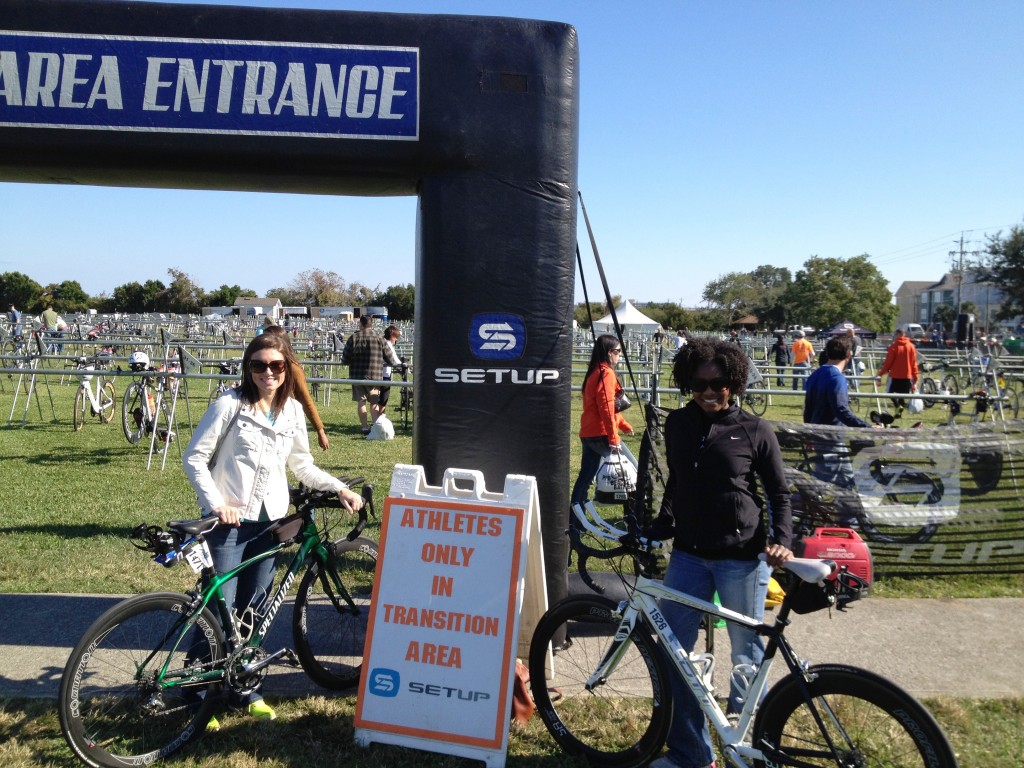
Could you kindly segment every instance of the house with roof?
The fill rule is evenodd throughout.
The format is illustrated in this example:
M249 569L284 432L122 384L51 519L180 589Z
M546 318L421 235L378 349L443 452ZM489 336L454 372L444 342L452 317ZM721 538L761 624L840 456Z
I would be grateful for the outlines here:
M232 313L242 316L268 316L277 321L281 318L283 306L279 299L272 297L238 297L232 305Z

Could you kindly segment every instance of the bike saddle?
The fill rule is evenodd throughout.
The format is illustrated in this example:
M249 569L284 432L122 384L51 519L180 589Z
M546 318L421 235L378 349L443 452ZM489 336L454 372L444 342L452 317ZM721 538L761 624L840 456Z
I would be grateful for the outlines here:
M219 522L219 518L213 515L194 520L190 520L168 521L168 527L193 536L207 533L215 527Z
M880 413L874 410L869 413L869 418L872 423L887 426L891 425L894 422L895 418L892 414L886 413Z

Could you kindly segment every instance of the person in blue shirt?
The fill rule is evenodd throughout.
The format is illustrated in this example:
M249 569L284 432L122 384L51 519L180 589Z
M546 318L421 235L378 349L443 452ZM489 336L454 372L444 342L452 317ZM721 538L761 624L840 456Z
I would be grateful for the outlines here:
M844 370L851 360L851 344L848 336L830 338L824 347L822 365L805 381L804 423L837 427L868 427L872 426L854 414L850 407L848 385ZM815 477L852 493L836 495L840 524L848 524L856 515L851 505L855 504L856 492L855 475L847 442L831 430L814 445L815 456L812 473Z
M844 370L851 359L852 353L850 336L842 336L829 339L824 348L825 363L805 381L804 423L857 427L867 427L872 426L854 414L850 408L848 385Z
M11 334L16 337L22 335L22 326L21 313L16 309L14 304L12 302L8 307L8 318L11 325Z

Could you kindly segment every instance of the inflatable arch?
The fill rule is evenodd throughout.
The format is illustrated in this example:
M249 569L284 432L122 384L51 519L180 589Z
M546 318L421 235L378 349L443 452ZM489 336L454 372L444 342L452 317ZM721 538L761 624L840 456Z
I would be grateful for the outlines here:
M447 467L482 469L490 489L502 487L506 473L535 475L539 484L549 595L554 600L565 594L568 451L578 143L578 52L575 30L567 24L505 18L310 11L148 3L0 0L0 181L359 195L417 195L415 409L414 458L436 485Z

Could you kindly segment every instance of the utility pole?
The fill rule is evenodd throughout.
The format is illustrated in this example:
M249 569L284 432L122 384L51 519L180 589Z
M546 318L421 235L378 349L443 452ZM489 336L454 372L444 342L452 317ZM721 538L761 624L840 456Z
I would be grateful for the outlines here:
M958 319L961 312L961 288L963 281L963 262L965 253L964 248L964 236L962 231L959 243L959 251L950 251L949 256L953 260L952 264L957 276L956 314Z
M957 275L957 282L956 311L958 318L961 313L962 286L964 278L965 260L965 256L970 256L977 260L980 251L976 250L970 252L966 252L964 246L964 234L962 231L958 246L958 250L950 251L949 255L952 261L952 267Z

